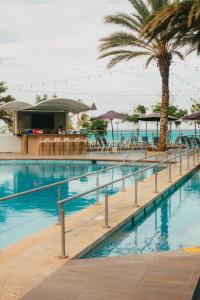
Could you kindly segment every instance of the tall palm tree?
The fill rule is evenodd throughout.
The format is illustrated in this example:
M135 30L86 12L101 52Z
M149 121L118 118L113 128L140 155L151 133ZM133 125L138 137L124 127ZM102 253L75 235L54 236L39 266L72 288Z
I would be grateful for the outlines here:
M13 129L13 121L12 114L10 114L3 110L0 110L0 120L3 120L8 127L11 132ZM16 99L9 95L2 97L0 94L0 102L0 106L8 102L14 101ZM5 86L5 82L0 81L0 93L1 94L7 91L7 87Z
M169 71L173 56L176 55L181 59L183 59L183 55L179 51L179 46L176 40L165 41L163 38L167 31L157 34L149 43L148 28L145 32L145 28L148 23L156 13L169 3L170 0L153 0L148 4L142 0L128 0L134 10L129 14L123 13L118 13L114 15L105 16L105 23L114 24L122 26L127 31L118 31L100 40L101 42L100 48L101 54L100 58L111 57L111 59L107 66L109 69L121 61L128 61L136 57L143 56L147 57L146 64L147 67L152 60L156 61L162 80L162 102L160 126L160 136L157 150L162 151L166 151L166 145L168 125L169 88ZM141 37L141 33L143 33L143 37Z
M176 0L162 8L161 10L157 11L151 21L147 24L146 28L150 33L150 40L163 31L163 30L168 32L164 37L166 41L173 39L179 40L179 44L185 45L189 45L189 53L196 51L199 56L200 52L200 0L188 0L178 1Z

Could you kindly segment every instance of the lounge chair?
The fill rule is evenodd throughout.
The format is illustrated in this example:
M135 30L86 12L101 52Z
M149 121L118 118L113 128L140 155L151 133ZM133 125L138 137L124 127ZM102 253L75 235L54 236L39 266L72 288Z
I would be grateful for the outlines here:
M105 151L103 150L108 151L112 150L113 144L109 143L108 142L106 138L104 137L106 136L102 136L101 139L103 144L103 148L104 147L102 151Z

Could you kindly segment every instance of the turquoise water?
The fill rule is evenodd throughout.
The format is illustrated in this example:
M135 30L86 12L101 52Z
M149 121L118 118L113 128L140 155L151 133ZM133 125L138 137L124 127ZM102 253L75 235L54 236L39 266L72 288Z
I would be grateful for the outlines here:
M156 209L153 208L153 204L147 211L147 215L141 214L133 221L133 220L127 224L88 253L84 258L114 256L121 256L136 253L158 252L162 251L173 250L180 248L194 246L200 246L200 170L184 182L172 192L169 193L158 201Z
M126 131L118 131L114 130L114 140L116 141L120 141L123 136L127 142L132 136L135 136L138 140L142 140L142 136L146 136L146 131L144 130L136 131L138 130L130 131L132 130ZM171 143L175 142L176 138L181 135L190 135L195 134L194 130L174 130L170 131L172 132L168 131L168 142L172 142ZM147 135L149 141L151 143L153 139L153 137L157 136L157 131L155 130L148 130ZM109 142L112 142L112 133L111 131L107 131L106 137ZM94 141L95 139L94 135L92 135L88 137L90 141ZM196 133L199 134L200 134L200 130L198 129Z
M0 249L19 240L57 221L57 187L53 188L17 198L0 203ZM0 198L5 196L10 195L70 178L77 176L82 175L111 166L112 163L93 164L87 160L86 162L78 161L6 161L8 162L0 161ZM61 193L61 200L70 196L90 189L96 185L96 176L91 176L82 178L69 183L62 186ZM65 205L66 214L71 214L95 203L95 193L78 199ZM100 176L100 185L122 176L122 171L120 167L110 171L104 171ZM110 195L117 192L121 189L121 182L109 187L108 191ZM124 173L128 174L138 170L138 166L124 167ZM153 171L149 171L139 176L141 178L151 175ZM133 176L125 182L129 183L133 180ZM100 192L103 196L103 191Z

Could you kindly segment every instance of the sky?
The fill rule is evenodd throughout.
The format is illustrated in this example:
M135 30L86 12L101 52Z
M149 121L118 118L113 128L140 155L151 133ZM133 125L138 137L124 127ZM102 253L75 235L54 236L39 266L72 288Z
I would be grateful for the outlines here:
M111 70L106 69L107 60L98 60L99 53L98 49L99 39L120 28L112 25L104 24L103 20L104 16L118 12L131 12L131 6L127 0L8 0L0 0L0 80L5 81L9 88L8 93L13 95L16 99L34 103L36 94L48 94L50 98L55 92L58 96L76 100L80 99L89 104L95 101L98 111L90 113L95 116L109 110L113 110L130 113L135 105L142 104L150 107L161 99L161 81L156 65L149 66L148 70L144 68L145 59L141 58L120 64ZM182 107L191 108L191 97L199 100L198 92L200 73L200 59L194 53L186 58L185 62L181 62L175 59L171 72L170 80L171 102Z

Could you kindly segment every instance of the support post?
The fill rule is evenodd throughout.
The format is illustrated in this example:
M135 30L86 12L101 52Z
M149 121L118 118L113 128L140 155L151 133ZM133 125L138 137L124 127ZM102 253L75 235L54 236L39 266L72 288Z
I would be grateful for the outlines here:
M64 208L62 205L60 217L62 218L60 218L61 224L61 253L60 258L63 259L67 258L68 256L66 254L65 238L65 215Z
M108 218L108 191L106 186L105 195L105 223L104 228L108 229L109 228L109 224L107 223L109 223Z
M180 165L179 172L181 176L182 174L182 154L180 154Z
M195 165L195 150L193 148L193 165Z
M122 173L122 191L125 192L126 191L125 188L125 183L124 174L124 170L123 166L121 167Z
M145 161L147 158L147 145L145 145Z
M58 201L57 199L58 205L58 220L57 225L60 225L60 220L61 208L59 202L61 199L61 193L60 186L58 186L57 195L57 197Z
M97 189L96 192L96 205L97 205L101 204L99 202L99 189ZM96 181L96 188L100 187L99 186L99 175L97 172Z
M135 190L134 201L134 205L135 207L139 207L138 202L138 182L136 176L135 179Z
M172 177L171 179L172 175L171 162L169 160L169 183L172 183Z
M155 170L155 193L158 193L158 169L156 165Z
M189 171L189 167L190 161L189 160L190 156L189 158L189 151L187 154L187 168Z

